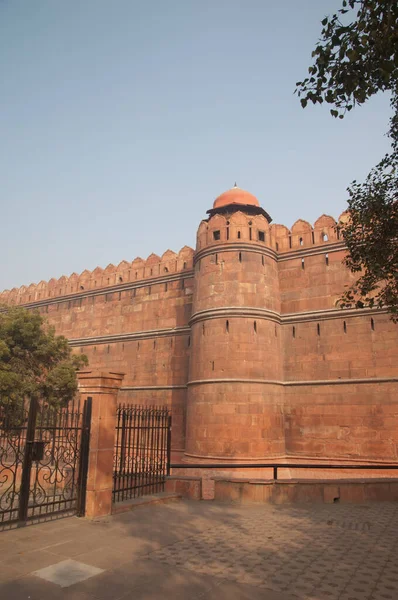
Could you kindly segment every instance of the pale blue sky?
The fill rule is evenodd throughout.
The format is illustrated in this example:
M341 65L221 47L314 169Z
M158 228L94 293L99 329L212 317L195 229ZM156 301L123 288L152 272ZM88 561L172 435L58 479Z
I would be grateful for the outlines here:
M340 0L112 0L0 0L0 144L1 250L0 290L119 262L194 245L197 226L216 196L235 183L255 194L274 221L290 226L298 217L314 222L323 212L337 217L346 205L346 187L353 178L362 179L387 150L388 98L379 96L341 121L333 120L326 106L302 110L294 92L295 82L306 75L323 16L340 6Z

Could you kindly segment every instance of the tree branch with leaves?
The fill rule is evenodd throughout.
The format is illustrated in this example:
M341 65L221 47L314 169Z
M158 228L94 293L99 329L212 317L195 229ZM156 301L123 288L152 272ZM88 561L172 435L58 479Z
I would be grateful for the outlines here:
M398 2L394 0L343 0L341 9L335 14L322 20L321 37L312 53L313 63L308 70L310 76L295 85L303 109L310 103L332 105L330 112L333 117L341 119L356 106L360 106L379 91L390 92L392 113L387 134L391 141L391 150L371 171L363 184L353 180L348 189L349 221L339 224L340 232L347 246L346 266L353 272L358 274L358 280L341 298L341 307L387 307L394 321L398 321L398 61Z

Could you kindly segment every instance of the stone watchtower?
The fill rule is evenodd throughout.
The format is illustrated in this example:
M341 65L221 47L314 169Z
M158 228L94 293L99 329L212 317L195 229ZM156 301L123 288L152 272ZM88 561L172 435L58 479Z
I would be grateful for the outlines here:
M253 462L283 456L285 451L281 388L282 372L279 283L276 258L276 244L269 225L271 219L255 197L236 186L220 195L208 212L209 218L201 222L198 230L194 267L194 289L191 325L191 351L188 390L187 417L186 461L244 461Z

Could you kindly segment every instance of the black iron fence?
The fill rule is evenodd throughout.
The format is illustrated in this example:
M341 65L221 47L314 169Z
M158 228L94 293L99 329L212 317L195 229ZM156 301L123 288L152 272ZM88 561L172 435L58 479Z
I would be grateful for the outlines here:
M171 416L167 407L146 407L135 405L119 405L117 409L116 422L116 437L114 457L113 501L117 502L145 495L157 493L163 491L170 460L171 436Z
M169 465L169 470L174 469L219 469L223 470L238 469L270 469L272 472L272 480L278 480L278 469L320 469L329 470L327 469L352 470L356 471L363 470L398 470L398 464L382 464L365 465L351 464L347 465L341 464L313 464L289 463L285 464L281 463L240 463L231 464L225 463L174 463Z
M18 521L24 522L32 518L64 512L84 514L85 492L87 474L91 410L91 397L82 404L78 401L72 402L66 407L49 407L35 399L28 399L22 402L4 399L0 403L0 524Z

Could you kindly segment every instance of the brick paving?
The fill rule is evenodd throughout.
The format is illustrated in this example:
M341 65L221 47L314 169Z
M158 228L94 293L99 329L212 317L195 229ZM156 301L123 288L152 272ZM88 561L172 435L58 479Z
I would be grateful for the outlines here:
M181 501L161 505L143 506L130 512L92 522L72 517L34 525L0 533L0 599L9 600L166 600L170 599L243 600L396 600L398 596L398 503L381 503L365 505L226 506L210 502ZM64 587L40 577L41 569L45 573L56 571L70 558L83 573L85 565L98 568L86 570L98 574Z

